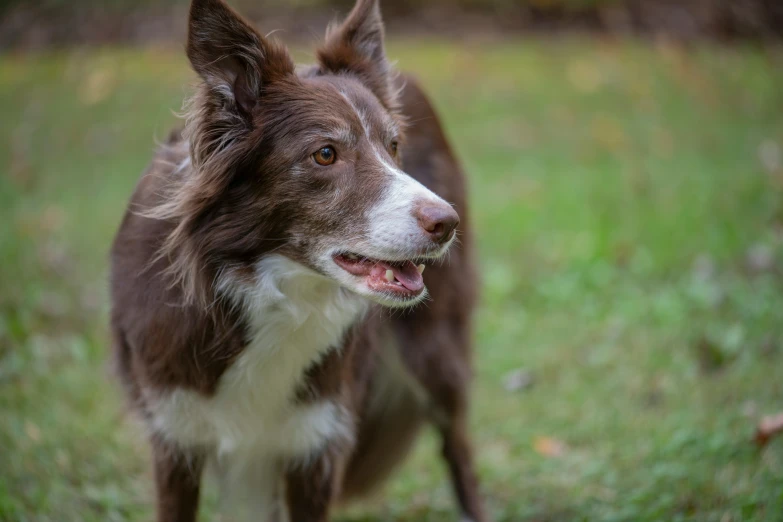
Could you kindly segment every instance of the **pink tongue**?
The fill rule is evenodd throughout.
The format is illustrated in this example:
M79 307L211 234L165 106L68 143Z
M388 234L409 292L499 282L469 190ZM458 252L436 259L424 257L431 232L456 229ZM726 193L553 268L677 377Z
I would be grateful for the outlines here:
M410 261L406 261L402 264L391 265L382 261L378 264L382 265L386 269L392 270L395 277L406 289L413 291L420 291L424 286L423 278L421 274L414 263Z

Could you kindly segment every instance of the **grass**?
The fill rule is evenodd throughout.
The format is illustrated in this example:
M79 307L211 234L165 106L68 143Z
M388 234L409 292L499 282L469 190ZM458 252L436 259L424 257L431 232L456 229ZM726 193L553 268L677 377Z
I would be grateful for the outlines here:
M757 49L693 48L573 40L462 45L437 41L394 42L390 52L404 68L416 72L433 96L471 180L472 216L479 238L484 289L477 330L477 376L472 420L481 475L492 513L498 521L783 521L783 438L758 451L750 442L757 417L783 409L783 71L778 54ZM192 78L178 49L114 50L0 57L0 165L5 165L0 184L0 521L133 521L150 519L151 494L146 448L140 430L126 420L118 390L107 369L106 255L130 191L153 150L153 135L163 140ZM434 436L428 433L382 497L341 513L342 522L451 521L457 518ZM507 392L503 376L520 367L533 376L532 388Z

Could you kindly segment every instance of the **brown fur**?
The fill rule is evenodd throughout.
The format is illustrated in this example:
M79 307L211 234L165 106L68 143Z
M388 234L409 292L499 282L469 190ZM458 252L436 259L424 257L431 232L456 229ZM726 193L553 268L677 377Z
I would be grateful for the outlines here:
M330 396L349 411L356 422L355 440L331 444L306 464L285 467L285 496L292 522L326 521L332 504L364 492L381 480L403 458L422 422L433 422L443 437L443 450L462 512L476 522L485 522L466 429L470 375L471 320L476 288L463 175L429 102L412 78L394 79L383 49L383 29L376 0L360 0L344 24L331 30L318 54L319 64L296 75L286 49L262 37L220 0L193 0L187 55L203 81L192 101L183 137L174 134L139 182L112 249L112 330L118 373L136 411L147 418L150 398L174 389L192 390L205 397L215 394L223 375L247 346L248 325L239 311L215 290L216 281L228 272L237 280L252 279L254 263L273 251L320 273L310 254L330 238L362 238L365 214L382 195L384 183L363 141L343 144L343 162L327 172L304 162L314 131L328 133L348 124L351 137L362 134L365 123L357 119L356 106L378 133L371 138L384 146L404 136L390 133L410 120L401 157L388 154L405 172L454 205L461 217L457 243L446 262L427 267L426 281L432 302L407 313L392 315L376 306L346 333L341 350L331 350L304 373L293 399L304 405ZM200 479L207 449L176 446L153 432L151 439L155 461L159 521L193 522L197 509ZM375 408L381 374L388 371L389 353L425 394L425 401L403 389L398 403Z

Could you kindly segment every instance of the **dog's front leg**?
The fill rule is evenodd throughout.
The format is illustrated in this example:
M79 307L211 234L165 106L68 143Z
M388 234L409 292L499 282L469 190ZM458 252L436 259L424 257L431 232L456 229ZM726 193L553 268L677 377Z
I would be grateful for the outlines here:
M328 451L326 451L303 464L296 464L287 471L285 478L285 500L288 510L289 522L329 522L329 510L337 490L337 469L341 468L338 461L339 457Z
M204 454L199 451L182 449L165 442L158 437L152 436L152 449L157 497L157 522L195 522L198 509L200 485L204 462Z
M282 484L281 469L277 460L256 448L241 448L237 451L222 454L216 458L215 469L220 486L220 510L221 520L228 522L287 522L281 507L281 488Z

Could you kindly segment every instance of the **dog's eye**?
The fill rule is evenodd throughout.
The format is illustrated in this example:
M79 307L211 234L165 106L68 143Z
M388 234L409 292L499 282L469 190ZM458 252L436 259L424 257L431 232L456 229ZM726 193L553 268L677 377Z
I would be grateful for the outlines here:
M336 153L333 147L327 146L320 149L315 153L313 154L313 158L318 164L322 166L326 166L330 165L334 163L336 159Z
M392 156L395 157L397 156L398 150L398 143L397 141L393 141L390 145L390 151Z

